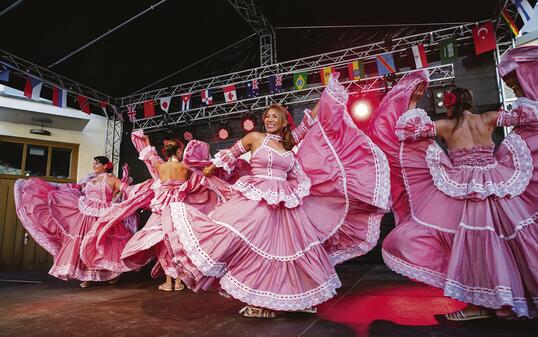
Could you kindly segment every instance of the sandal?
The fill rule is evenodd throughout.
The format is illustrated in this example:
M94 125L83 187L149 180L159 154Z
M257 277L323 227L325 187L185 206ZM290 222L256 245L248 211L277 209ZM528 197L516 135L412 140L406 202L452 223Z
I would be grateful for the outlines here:
M249 306L245 306L238 312L244 314L242 315L246 317L261 318L273 318L277 317L275 312L268 309Z
M489 318L491 317L490 312L489 310L483 309L477 309L479 310L471 313L465 313L464 310L460 310L450 313L445 314L445 317L450 321L467 321L481 319Z
M164 283L158 286L158 290L160 290L164 291L169 292L174 290L174 285L172 284Z
M84 281L80 283L80 287L82 288L86 288L90 286L91 285L89 281Z
M315 307L309 307L307 308L294 311L296 312L305 313L316 314L317 312L317 308Z
M185 286L181 281L182 280L177 279L174 284L174 289L175 291L179 291L184 290Z
M225 298L229 299L233 297L227 293L227 292L223 290L218 292L218 293L220 293L218 294Z
M111 284L112 285L117 283L119 279L119 276L116 277L110 280L108 280L108 284Z

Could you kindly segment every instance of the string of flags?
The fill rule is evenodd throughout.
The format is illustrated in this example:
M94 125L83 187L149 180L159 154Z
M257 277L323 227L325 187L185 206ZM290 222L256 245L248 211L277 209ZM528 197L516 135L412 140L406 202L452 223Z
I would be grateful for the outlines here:
M408 48L406 52L397 54L388 52L375 56L374 62L365 62L361 60L351 60L346 64L348 79L352 81L357 81L368 77L395 74L398 70L398 66L408 67L412 69L421 69L429 66L427 51L423 44L417 44ZM261 78L247 80L244 84L229 84L218 88L204 88L198 94L194 92L184 93L179 96L178 106L181 111L189 110L199 102L201 107L209 107L215 103L214 95L218 89L222 93L224 102L229 103L236 102L245 89L246 98L254 98L260 95L261 89ZM336 69L332 65L319 69L319 80L313 80L313 74L303 70L292 74L273 74L267 78L267 91L271 94L277 94L283 92L283 83L290 75L294 91L308 88L309 83L326 85L330 76ZM495 28L492 22L488 22L475 26L472 30L475 54L480 55L496 49L496 43ZM454 62L459 58L457 36L453 36L438 42L439 58L441 64L449 64ZM144 118L152 117L156 115L155 105L157 104L164 113L168 113L171 105L177 96L167 96L142 102ZM534 8L525 0L512 0L525 25L529 25L538 20L538 16L533 16L538 7ZM26 81L24 95L30 99L38 100L41 96L42 80L29 76ZM52 103L56 106L62 108L67 107L68 90L62 88L52 87ZM521 32L507 10L503 8L501 15L514 36L518 36ZM78 94L75 99L81 111L90 114L90 98ZM8 82L10 77L10 65L0 61L0 81ZM123 113L115 106L103 101L98 104L105 113L109 106L119 119L123 121ZM137 104L129 104L126 112L128 119L133 123L137 118ZM341 69L340 73L345 73L345 69ZM196 101L192 103L194 96Z

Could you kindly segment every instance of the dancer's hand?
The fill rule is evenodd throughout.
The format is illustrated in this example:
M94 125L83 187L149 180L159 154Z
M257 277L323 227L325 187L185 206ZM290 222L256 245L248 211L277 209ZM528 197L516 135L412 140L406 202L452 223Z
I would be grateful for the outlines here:
M417 102L419 101L426 91L427 85L425 82L421 82L423 83L418 84L413 93L411 96L408 107L408 111L409 110L416 108Z
M203 169L203 172L204 176L211 176L216 168L215 165L211 165L206 167Z

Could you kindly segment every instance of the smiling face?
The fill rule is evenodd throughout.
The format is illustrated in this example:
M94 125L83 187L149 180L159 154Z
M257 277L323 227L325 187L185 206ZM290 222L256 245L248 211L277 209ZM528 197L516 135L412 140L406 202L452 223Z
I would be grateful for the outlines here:
M287 126L287 119L285 119L284 112L280 109L275 108L277 107L271 107L264 113L263 118L264 126L267 133L276 134L280 133L283 127Z
M100 174L105 172L106 170L104 165L98 161L96 160L94 160L92 166L93 170L95 174Z

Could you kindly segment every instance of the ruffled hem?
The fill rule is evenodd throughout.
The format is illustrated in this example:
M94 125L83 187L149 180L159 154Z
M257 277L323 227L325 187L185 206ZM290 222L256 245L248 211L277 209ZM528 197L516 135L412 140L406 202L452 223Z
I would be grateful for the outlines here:
M216 167L224 169L230 175L235 168L235 165L236 159L233 155L232 152L228 149L226 150L222 150L217 153L212 160L212 162ZM228 158L224 157L227 156Z
M111 271L105 270L83 270L76 266L72 265L65 265L59 266L55 265L50 269L49 274L55 277L66 281L75 279L82 281L108 281L120 276L120 273L116 273Z
M60 245L60 239L59 237L56 244L50 239L37 229L37 227L28 216L22 204L22 199L23 189L27 181L22 179L20 179L15 182L14 191L15 202L16 210L18 217L26 231L27 231L38 244L53 256L55 256L58 254Z
M446 156L440 146L434 142L430 144L426 152L426 160L434 185L445 194L456 199L462 199L483 200L491 196L496 196L500 198L517 196L524 192L531 180L534 168L530 151L524 140L517 133L511 132L502 143L509 151L512 157L513 168L497 162L486 166L464 166L452 167L442 163L442 159ZM507 174L501 171L513 172L508 179L502 180Z
M327 282L321 285L316 288L306 292L291 295L279 294L267 291L262 291L250 288L233 277L229 272L220 279L220 286L229 294L233 297L245 303L273 310L290 311L300 310L321 304L336 295L336 289L341 286L341 282L336 274L331 275Z

